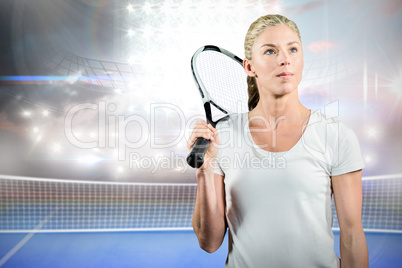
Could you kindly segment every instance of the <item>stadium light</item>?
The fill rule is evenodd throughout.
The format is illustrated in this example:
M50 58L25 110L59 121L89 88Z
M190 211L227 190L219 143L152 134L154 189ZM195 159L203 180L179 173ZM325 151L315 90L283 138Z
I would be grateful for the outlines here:
M127 10L130 12L134 11L134 8L132 4L130 4L127 6Z
M56 152L60 152L62 148L60 144L59 143L55 143L52 147L53 151Z
M143 36L147 39L148 39L152 36L153 32L151 27L150 26L146 26L142 31L143 32Z
M118 169L116 169L118 173L123 173L124 172L124 168L120 166L118 167L116 168Z
M400 72L398 76L393 81L391 86L393 91L398 94L397 95L398 99L402 97L402 72Z
M80 163L89 165L97 163L102 161L102 158L92 155L87 155L89 156L85 156L78 159L79 164Z
M148 14L152 11L152 7L150 3L146 2L143 7L143 11L144 10L146 14Z
M129 57L127 61L129 63L127 64L133 65L135 62L135 58L131 56L132 57Z
M368 134L369 138L375 138L377 135L377 130L375 128L371 128L368 130Z

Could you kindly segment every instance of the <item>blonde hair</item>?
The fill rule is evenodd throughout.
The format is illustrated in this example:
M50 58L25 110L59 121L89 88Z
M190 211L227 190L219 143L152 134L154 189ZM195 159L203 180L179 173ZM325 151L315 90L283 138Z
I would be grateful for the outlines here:
M245 54L245 58L251 61L252 59L252 48L254 44L257 37L262 33L265 28L272 26L284 25L287 26L296 32L301 41L301 38L299 30L296 24L292 21L285 17L281 15L275 14L269 14L271 15L266 15L259 18L251 24L246 35L244 45ZM259 94L257 85L254 77L247 76L248 92L249 97L248 102L248 106L250 111L255 108L259 100Z

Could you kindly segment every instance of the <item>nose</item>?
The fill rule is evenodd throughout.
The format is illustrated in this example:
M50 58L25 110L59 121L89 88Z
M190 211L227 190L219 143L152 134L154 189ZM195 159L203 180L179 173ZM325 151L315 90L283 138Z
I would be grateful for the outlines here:
M282 66L290 65L290 58L288 54L289 53L281 53L281 55L279 59L278 60L279 65Z

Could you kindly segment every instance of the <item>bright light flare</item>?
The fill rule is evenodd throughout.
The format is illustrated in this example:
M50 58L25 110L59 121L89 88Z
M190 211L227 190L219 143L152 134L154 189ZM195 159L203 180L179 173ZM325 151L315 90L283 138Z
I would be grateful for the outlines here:
M162 31L164 38L168 41L170 41L173 36L175 32L174 33L174 28L170 27L172 26L166 25L162 27Z
M176 167L175 170L177 172L182 173L186 171L186 167L185 167L179 166L181 167Z
M176 148L181 149L186 149L187 147L186 143L184 142L179 142L178 144L177 142Z
M368 134L369 138L375 138L378 134L377 130L375 128L371 128L368 130Z
M116 170L118 174L119 172L120 174L124 172L124 168L120 166L119 167L118 166Z
M42 114L44 117L48 117L49 113L49 111L47 110L43 110Z
M135 62L135 58L131 56L131 57L128 58L127 63L131 65L133 65Z
M366 128L366 134L368 139L372 141L377 140L381 140L383 135L381 125L373 125Z
M189 3L188 1L183 1L180 6L179 9L182 14L190 14L192 11L192 7Z
M25 117L31 117L32 115L33 114L29 111L24 111L22 115Z
M127 10L130 12L133 12L134 10L134 8L132 4L130 4L127 6Z
M142 31L144 38L149 39L153 34L153 30L150 26L146 26L146 27L142 29Z
M402 97L402 72L400 72L398 77L396 77L396 79L392 82L391 87L391 88L393 92L397 93L398 97L398 98Z
M168 1L164 1L164 2L160 9L161 9L163 15L164 14L168 14L172 13L172 9L171 5Z
M369 167L373 167L377 163L377 159L376 155L372 153L369 153L364 156L364 161L367 165Z
M54 145L53 143L52 150L55 152L60 152L62 149L61 145L59 143L55 143Z
M330 42L326 41L315 41L317 42L312 42L308 47L309 50L314 53L319 53L323 51L326 51L334 47L334 44Z
M78 159L79 164L80 163L89 165L101 162L102 160L102 158L92 155L87 155L89 156L85 156Z
M148 14L152 11L152 7L150 3L146 2L143 7L143 11L144 10L146 14Z
M278 13L276 14L282 13L282 6L278 3L274 3L276 4L273 4L272 8L273 12L271 13Z

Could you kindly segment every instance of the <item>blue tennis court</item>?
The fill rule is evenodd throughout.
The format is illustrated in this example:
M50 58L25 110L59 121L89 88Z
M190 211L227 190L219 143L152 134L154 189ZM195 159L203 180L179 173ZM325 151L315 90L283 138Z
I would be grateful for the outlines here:
M195 235L191 228L191 219L195 200L196 184L164 184L92 182L7 176L0 176L0 267L180 267L223 267L227 253L227 237L219 250L211 255L200 249ZM365 230L369 249L370 267L402 267L402 208L401 195L402 185L401 174L376 177L368 177L363 179L363 226ZM339 230L335 210L333 210L333 228L336 239L335 250L339 255Z
M170 267L174 268L201 267L223 267L227 252L227 242L225 238L224 244L218 251L212 254L205 253L199 248L195 234L191 231L145 231L141 232L111 232L77 233L35 233L28 241L24 242L28 234L15 234L6 233L0 234L0 250L2 267ZM402 267L402 234L372 233L366 233L370 257L370 267ZM337 242L334 247L339 249L339 233L335 231Z

